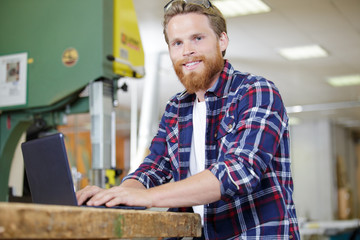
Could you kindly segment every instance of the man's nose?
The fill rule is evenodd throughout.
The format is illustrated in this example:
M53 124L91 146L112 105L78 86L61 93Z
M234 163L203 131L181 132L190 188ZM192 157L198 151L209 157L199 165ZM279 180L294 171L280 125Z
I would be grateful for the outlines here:
M189 56L194 54L195 53L195 49L193 45L192 46L191 42L185 42L183 45L183 55L185 56Z

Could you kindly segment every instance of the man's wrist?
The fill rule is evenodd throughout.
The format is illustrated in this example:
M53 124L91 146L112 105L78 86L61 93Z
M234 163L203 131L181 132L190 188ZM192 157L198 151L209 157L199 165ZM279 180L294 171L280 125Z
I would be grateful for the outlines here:
M120 186L124 187L135 188L142 189L146 189L144 185L140 182L134 179L128 179L123 182L122 182Z

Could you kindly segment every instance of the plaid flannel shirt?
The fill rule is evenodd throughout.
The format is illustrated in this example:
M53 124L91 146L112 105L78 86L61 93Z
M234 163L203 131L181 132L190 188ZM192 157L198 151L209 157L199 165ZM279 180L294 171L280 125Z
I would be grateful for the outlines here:
M290 169L289 146L289 135L288 118L280 94L273 83L261 77L235 71L229 62L225 60L225 66L216 84L205 93L207 108L206 155L206 169L210 170L221 182L221 200L204 206L204 234L206 239L300 239L295 209L292 197L293 183ZM150 147L150 153L137 170L124 179L136 179L142 183L148 188L167 183L172 179L178 181L188 177L189 163L192 135L192 116L195 94L189 94L185 91L174 96L168 103L164 114L161 120L157 134L154 138ZM180 211L190 210L185 208L174 209Z

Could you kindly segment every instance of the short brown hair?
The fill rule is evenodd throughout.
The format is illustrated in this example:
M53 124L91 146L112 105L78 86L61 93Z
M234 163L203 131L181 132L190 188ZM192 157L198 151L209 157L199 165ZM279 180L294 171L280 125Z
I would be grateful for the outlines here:
M169 44L169 41L166 30L168 24L172 17L177 15L191 13L195 13L202 14L208 17L211 27L215 33L218 38L220 37L223 32L227 33L226 21L219 9L212 5L211 7L207 8L199 4L187 3L184 1L174 1L168 10L165 11L164 16L163 27L163 31L166 43ZM223 56L225 55L225 51L223 51Z

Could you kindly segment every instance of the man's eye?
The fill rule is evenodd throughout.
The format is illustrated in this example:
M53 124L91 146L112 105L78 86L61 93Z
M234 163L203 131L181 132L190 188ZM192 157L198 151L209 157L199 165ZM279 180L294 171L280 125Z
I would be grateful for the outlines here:
M202 37L198 36L199 37L196 37L197 42L198 41L202 40Z

